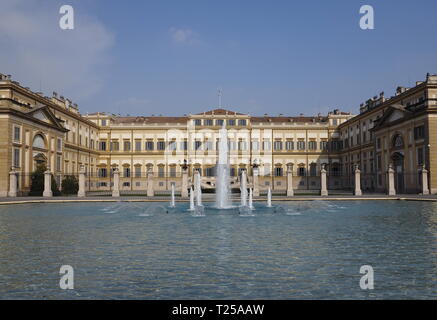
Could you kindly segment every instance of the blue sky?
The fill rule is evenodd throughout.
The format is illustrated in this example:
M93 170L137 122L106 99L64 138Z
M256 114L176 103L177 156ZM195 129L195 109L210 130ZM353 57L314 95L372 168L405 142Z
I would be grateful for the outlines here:
M437 2L429 0L407 1L383 0L374 1L332 0L283 1L231 0L214 1L204 0L107 1L5 0L6 5L0 16L0 71L9 74L25 85L49 95L54 90L78 103L82 113L100 111L134 115L178 115L206 111L217 106L217 87L223 87L223 107L260 116L265 113L272 115L324 114L335 108L358 113L359 104L382 91L391 96L398 85L411 86L418 80L423 80L427 72L437 74L437 43L435 39ZM75 29L70 31L59 30L59 9L62 4L71 4L75 10ZM362 31L359 27L359 9L366 3L375 8L375 30Z

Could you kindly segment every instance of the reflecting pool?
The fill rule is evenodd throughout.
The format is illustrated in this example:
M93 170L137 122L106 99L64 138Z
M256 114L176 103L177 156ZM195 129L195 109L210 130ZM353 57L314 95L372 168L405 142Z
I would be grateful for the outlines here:
M176 208L169 208L169 203L109 203L35 204L11 206L0 206L0 298L5 299L279 299L430 299L437 297L437 204L425 202L381 201L353 201L347 202L307 201L274 203L271 209L260 203L254 203L255 210L243 210L237 206L229 210L213 209L215 203L204 203L204 210L189 211L189 203L176 203ZM71 265L74 269L74 290L61 290L59 286L61 265ZM360 268L365 264L374 268L374 290L361 290L360 285Z

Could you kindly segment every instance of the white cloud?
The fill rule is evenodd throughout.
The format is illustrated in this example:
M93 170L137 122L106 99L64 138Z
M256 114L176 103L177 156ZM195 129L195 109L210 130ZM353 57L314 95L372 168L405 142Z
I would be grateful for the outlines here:
M114 37L106 27L94 17L88 15L84 12L75 10L75 30L61 30L59 26L59 9L62 3L35 1L37 0L7 0L2 2L2 10L0 10L0 72L10 74L16 80L36 91L41 87L45 94L50 94L52 90L64 95L74 100L86 98L96 94L102 86L110 59L109 50L114 43Z
M188 29L178 28L170 28L170 34L173 41L173 42L183 44L193 44L198 42L198 34L192 30L187 28Z

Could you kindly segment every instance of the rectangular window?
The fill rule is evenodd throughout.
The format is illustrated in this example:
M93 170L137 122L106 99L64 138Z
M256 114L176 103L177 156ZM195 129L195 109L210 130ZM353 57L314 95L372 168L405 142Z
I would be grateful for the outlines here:
M205 168L204 173L206 177L213 177L215 175L214 170L214 168Z
M56 171L59 171L57 172L61 171L61 156L58 155L56 159Z
M247 148L246 143L245 141L239 141L238 143L238 147L240 151L246 151Z
M188 142L186 141L182 141L181 144L181 150L182 150L186 151L188 148Z
M275 141L274 144L274 150L277 151L282 151L282 141Z
M309 141L308 146L310 151L311 150L315 150L317 149L317 145L316 141Z
M305 141L298 141L297 144L297 149L300 150L305 150Z
M299 168L298 169L298 176L302 176L301 177L305 176L305 172L306 174L305 169L306 168L301 167Z
M107 176L107 169L105 168L99 168L98 172L98 176L102 178L106 178Z
M194 148L197 152L197 150L201 150L202 142L200 141L195 141L194 144Z
M124 151L130 151L131 149L131 142L129 141L124 141Z
M204 149L205 151L212 150L213 150L213 145L212 141L205 141L204 145Z
M58 152L62 151L62 139L58 138L57 141L57 151L60 151Z
M104 126L108 125L107 124L107 120L103 119L101 121L101 125Z
M235 169L236 168L231 167L230 170L230 176L234 177L236 172Z
M314 177L317 176L317 170L316 165L312 164L311 166L310 164L310 176Z
M270 151L271 149L271 144L270 140L264 140L263 143L263 150L266 151Z
M163 141L158 141L157 146L157 150L161 151L165 150L165 142Z
M423 125L414 128L414 136L415 140L424 139L425 137L425 126Z
M239 120L238 123L239 126L246 126L247 122L245 119L241 119L243 120Z
M235 119L229 119L228 121L228 125L231 126L235 126Z
M222 127L224 123L224 120L220 119L216 120L216 126L218 126Z
M106 141L100 141L99 144L99 150L102 151L106 151Z
M137 178L141 177L141 166L135 166L135 177Z
M327 141L321 141L320 144L320 150L326 151L328 148L327 149L328 143Z
M236 142L234 141L228 141L228 149L232 151L235 151L236 149Z
M16 126L14 126L14 141L19 142L20 142L21 138L21 128Z
M283 175L283 168L279 167L276 167L275 170L275 176L278 177L282 177Z
M417 151L417 164L420 166L424 164L424 157L423 148L418 148Z
M176 166L171 166L170 169L170 177L176 177Z
M127 168L124 168L123 173L123 175L125 178L129 178L131 176L131 172L129 167L125 167Z
M154 149L154 142L152 141L147 141L145 147L146 151L153 151Z
M176 151L177 149L177 145L176 141L172 140L174 141L169 142L169 147L167 148L171 151Z
M142 144L140 140L136 140L135 143L135 151L139 152L140 150L141 152L141 146Z
M16 148L14 148L13 151L14 151L13 156L13 163L15 168L20 168L20 149Z
M112 141L111 144L111 151L119 151L119 142L117 141Z
M259 151L259 141L257 140L253 140L252 143L252 150L257 151Z
M205 119L204 121L204 125L207 126L212 126L213 124L213 120L211 119Z
M291 151L294 150L294 142L292 141L286 141L286 149L287 151Z
M162 178L163 177L165 176L165 170L164 172L165 167L163 166L159 166L158 169L158 177Z
M195 126L201 126L202 124L202 123L201 119L196 119L193 121Z

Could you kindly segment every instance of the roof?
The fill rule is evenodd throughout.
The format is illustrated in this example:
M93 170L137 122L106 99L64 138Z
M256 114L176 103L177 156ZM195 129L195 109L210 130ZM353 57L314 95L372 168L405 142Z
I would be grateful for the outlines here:
M265 116L263 117L252 117L251 120L253 122L259 122L257 123L268 122L280 123L289 122L299 122L303 123L314 122L326 122L328 118L324 117L303 117L305 116L297 117L283 117L285 116L273 117Z
M114 124L138 123L140 124L149 123L185 123L188 121L188 117L174 117L154 116L150 117L138 116L134 116L130 117L115 117L114 120Z
M218 108L220 109L216 109L205 112L199 113L195 115L245 115L245 114L232 111L224 109Z

